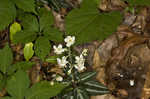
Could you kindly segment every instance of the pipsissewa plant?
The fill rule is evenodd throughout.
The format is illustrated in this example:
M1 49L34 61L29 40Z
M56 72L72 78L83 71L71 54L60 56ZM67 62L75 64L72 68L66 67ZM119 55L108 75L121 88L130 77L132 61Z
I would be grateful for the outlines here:
M53 81L55 81L55 80L61 83L67 83L70 85L64 89L63 92L58 95L57 98L62 99L90 99L90 96L93 95L98 95L107 94L110 92L108 88L102 84L97 81L96 82L95 75L96 77L96 72L94 71L87 72L86 69L85 63L86 59L85 58L87 55L88 50L86 49L85 48L79 56L74 55L76 54L74 53L73 52L72 46L75 42L75 36L67 36L64 40L66 44L65 46L67 47L63 48L63 45L60 44L57 46L54 45L53 48L54 48L54 52L59 55L63 55L62 58L57 58L57 63L59 67L60 68L62 69L65 75L63 77L59 75L53 75L54 79L51 82L52 86L53 85Z

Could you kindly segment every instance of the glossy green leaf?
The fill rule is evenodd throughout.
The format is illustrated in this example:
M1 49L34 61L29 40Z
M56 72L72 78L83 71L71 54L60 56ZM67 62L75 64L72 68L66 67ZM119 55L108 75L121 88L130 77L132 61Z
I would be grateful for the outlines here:
M60 83L56 83L52 86L51 84L50 86L50 82L44 81L37 83L32 86L27 92L25 97L27 98L25 99L48 99L55 96L61 92L66 86L66 85Z
M29 62L29 59L33 56L34 52L33 47L33 43L31 42L26 44L25 43L24 52L24 56L27 62L28 60Z
M63 96L63 99L75 99L73 91L69 92ZM61 99L61 98L60 97L60 99Z
M50 47L50 43L49 40L45 37L39 37L36 41L34 46L35 50L35 54L41 59L44 61L45 57L49 54L51 46Z
M30 69L31 67L32 69L32 67L35 63L28 61L20 61L22 62L18 62L12 65L12 67L8 68L8 72L7 73L8 75L12 75L15 71L20 70L26 71Z
M122 19L120 12L114 11L115 12L105 13L100 13L98 10L96 2L93 0L94 1L88 0L84 0L82 4L80 9L75 9L69 13L69 14L66 18L66 30L68 35L72 35L76 36L76 44L86 43L95 40L103 40L114 32L116 31L117 27L120 23Z
M17 7L22 9L27 12L32 12L36 13L35 10L35 0L12 0L17 6Z
M23 43L23 44L34 41L36 39L37 33L30 31L19 31L21 32L17 32L13 37L13 43L16 43L14 44L19 43Z
M16 75L14 75L7 81L7 85L6 88L8 92L11 96L15 97L15 99L24 99L25 92L27 91L29 90L27 90L30 84L29 78L26 72L25 72L21 70L18 71L14 74Z
M0 51L0 71L4 73L6 73L8 68L11 64L13 60L13 55L11 49L8 45L7 43L6 46L2 49Z
M0 31L4 30L15 18L16 16L16 10L15 6L11 1L13 0L0 0Z
M74 99L90 99L90 97L87 92L83 89L78 88L76 89L75 90L74 95Z
M19 23L15 22L10 26L10 39L12 40L14 35L18 32L21 31L21 25Z
M84 86L85 90L89 93L87 94L94 95L101 95L110 93L109 89L105 86L97 81L93 80L91 80L89 81L84 83Z
M97 72L93 71L94 72L86 72L81 74L80 77L80 82L84 82L92 79L96 76Z

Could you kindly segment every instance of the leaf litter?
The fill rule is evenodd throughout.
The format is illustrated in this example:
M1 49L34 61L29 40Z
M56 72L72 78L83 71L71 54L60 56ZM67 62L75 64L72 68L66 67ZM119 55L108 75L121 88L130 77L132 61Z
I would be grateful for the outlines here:
M150 97L150 48L150 41L149 43L150 37L150 7L148 7L142 6L139 12L137 13L132 13L128 11L126 12L123 11L125 7L127 7L128 4L122 0L101 0L101 2L99 6L100 11L108 11L121 10L124 15L124 19L122 23L118 28L116 33L114 33L103 41L102 42L96 41L85 44L80 45L74 48L77 52L81 52L83 48L87 48L89 53L87 57L89 67L91 70L91 67L96 70L98 74L96 78L101 82L107 86L112 90L112 94L105 95L99 96L92 96L91 99L149 99ZM30 78L33 85L35 82L39 82L39 76L43 76L43 79L49 80L52 78L48 78L48 75L54 72L56 72L63 75L61 70L60 70L54 66L50 66L53 64L45 63L41 63L35 56L31 59L36 63L33 67L29 72ZM66 12L65 10L65 13L58 13L54 12L53 14L55 18L55 27L57 27L62 31L64 31L64 22L63 17L65 16ZM14 63L17 61L23 60L23 52L22 54L23 49L21 45L11 45L12 48L15 53L15 58ZM8 33L7 35L7 30L0 33L0 48L4 46L8 38L7 39ZM130 84L130 80L134 80L134 84L132 87ZM0 94L2 97L5 93L5 88Z

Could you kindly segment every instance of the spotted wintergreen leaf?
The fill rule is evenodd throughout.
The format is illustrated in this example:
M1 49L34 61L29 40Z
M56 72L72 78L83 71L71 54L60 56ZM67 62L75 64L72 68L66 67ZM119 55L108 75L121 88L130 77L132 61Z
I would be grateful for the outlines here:
M93 71L91 72L86 72L81 74L80 77L80 82L84 82L90 80L88 79L92 79L96 76L97 72Z
M97 81L93 80L91 80L89 81L84 83L84 86L85 90L89 93L87 94L94 95L101 95L110 93L109 89L105 86Z
M74 99L90 99L90 97L86 91L82 88L76 88L74 92Z

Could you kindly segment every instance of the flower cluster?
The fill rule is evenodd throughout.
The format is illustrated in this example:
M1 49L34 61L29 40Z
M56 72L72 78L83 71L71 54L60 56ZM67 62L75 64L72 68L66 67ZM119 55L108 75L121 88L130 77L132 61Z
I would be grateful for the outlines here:
M71 47L75 42L75 36L67 36L64 40L65 44L66 43L65 47L66 45L66 48L63 48L63 47L60 43L57 48L57 46L53 46L54 52L55 53L59 55L64 53L65 51L67 55L60 58L57 58L57 62L60 68L69 68L68 72L67 70L68 74L71 74L72 70L72 69L76 69L78 72L82 72L85 68L85 61L84 57L87 56L87 49L84 49L82 53L81 54L81 55L73 57L75 55L72 55L71 51ZM57 79L57 81L61 81L59 80Z

